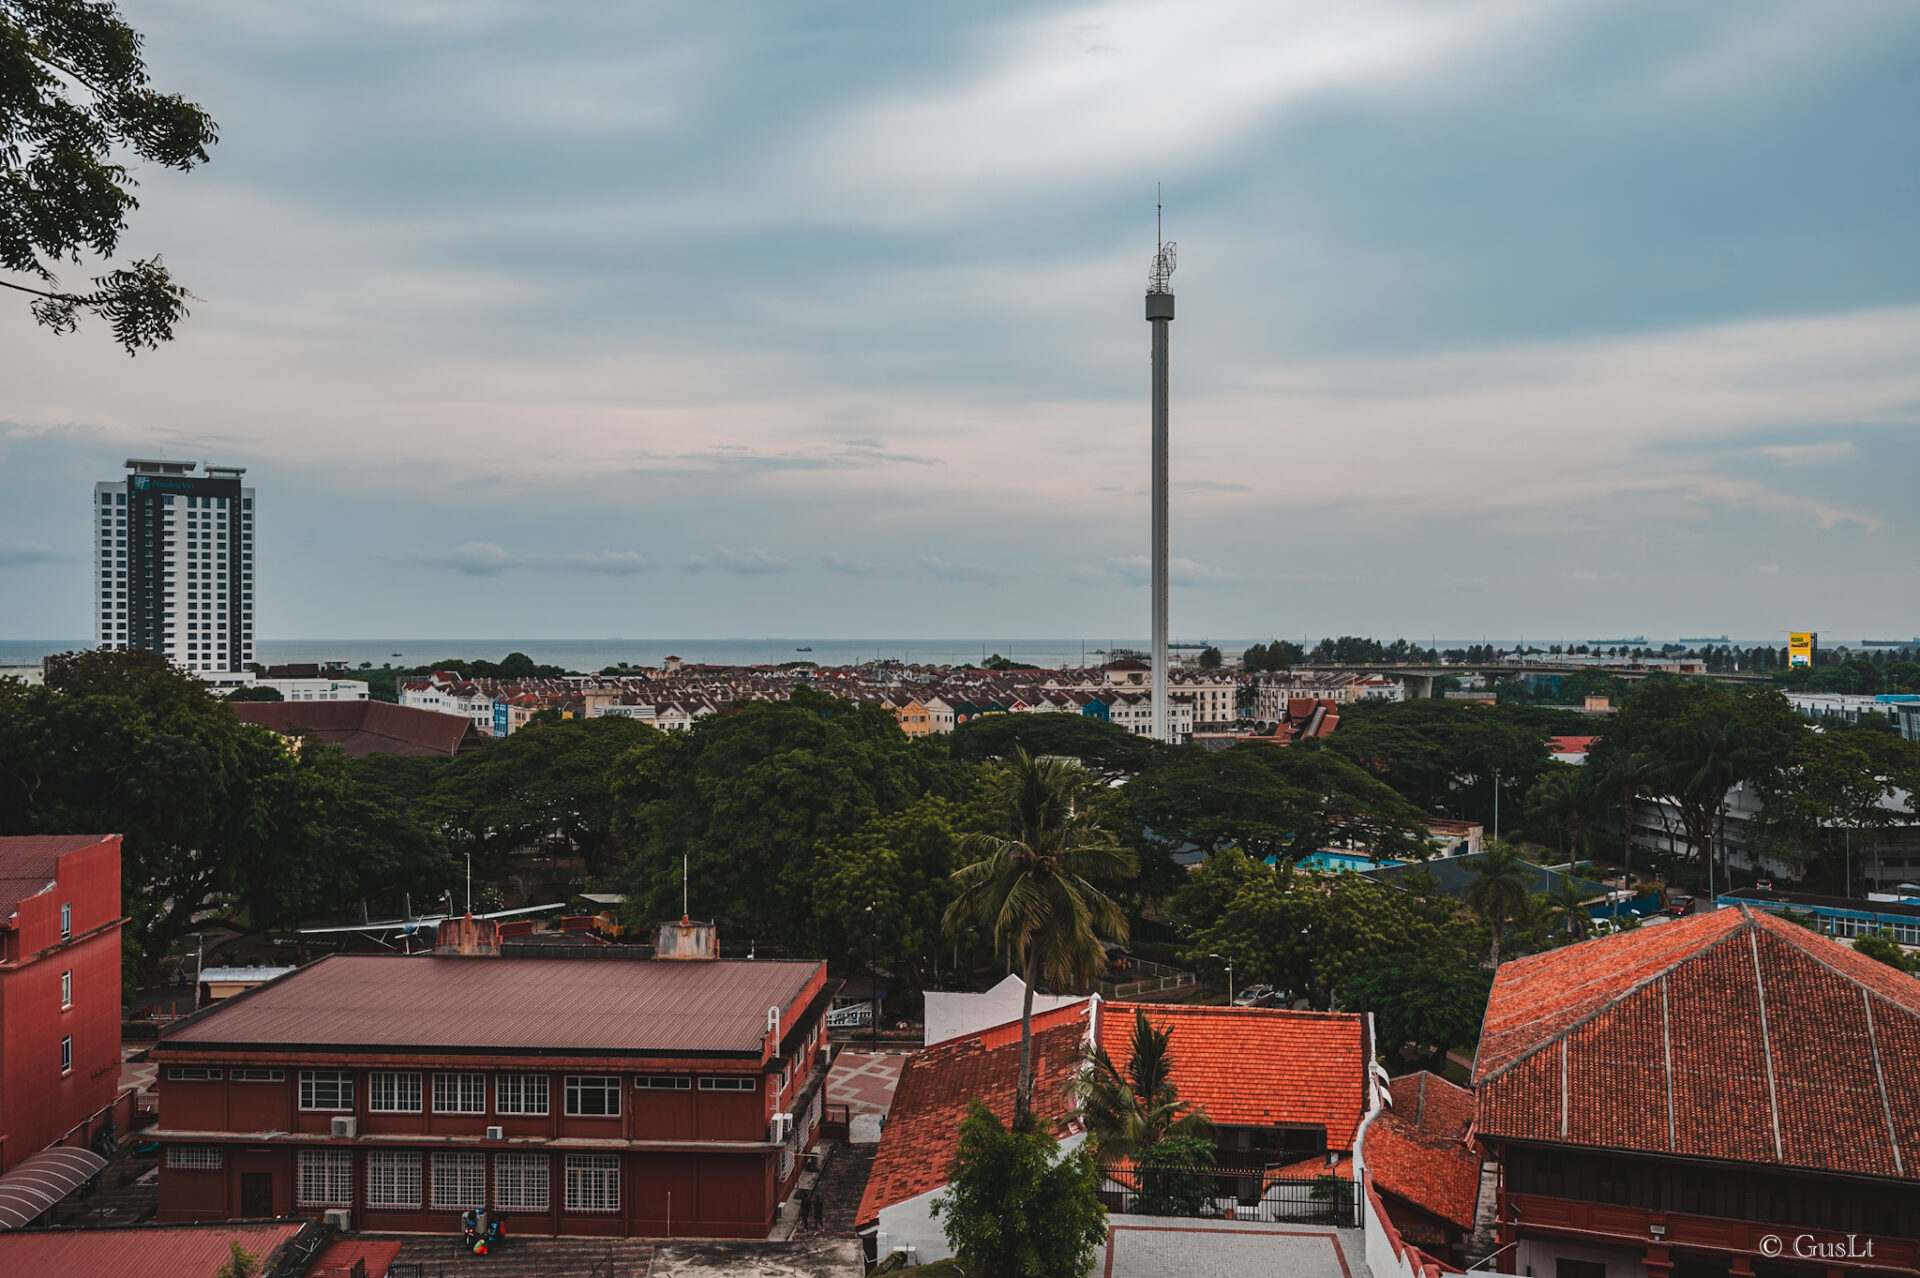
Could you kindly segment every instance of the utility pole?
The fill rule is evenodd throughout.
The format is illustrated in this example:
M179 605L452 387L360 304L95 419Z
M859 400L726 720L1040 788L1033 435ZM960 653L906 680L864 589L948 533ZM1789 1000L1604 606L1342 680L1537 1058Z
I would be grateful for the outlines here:
M1169 622L1169 561L1168 396L1169 327L1175 312L1174 297L1170 289L1170 277L1176 266L1176 245L1161 237L1160 206L1156 203L1156 252L1150 272L1150 280L1145 302L1145 317L1152 327L1152 454L1151 465L1152 513L1151 535L1152 607L1151 734L1157 741L1171 740L1167 689Z

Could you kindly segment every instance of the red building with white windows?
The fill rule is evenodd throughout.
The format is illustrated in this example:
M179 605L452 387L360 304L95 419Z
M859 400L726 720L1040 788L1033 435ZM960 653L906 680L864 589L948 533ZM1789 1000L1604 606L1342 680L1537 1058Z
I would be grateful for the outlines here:
M49 1145L71 1138L83 1144L92 1134L86 1126L114 1102L119 1079L121 992L120 838L116 835L0 837L0 1173Z
M1794 924L1740 906L1511 961L1500 967L1487 1009L1475 1067L1475 1135L1499 1162L1497 1269L1561 1278L1850 1278L1920 1272L1920 981Z
M351 1228L384 1231L454 1231L465 1208L489 1207L517 1234L764 1238L816 1137L828 1062L823 1022L832 993L822 963L636 958L616 947L605 958L334 955L181 1021L152 1051L159 1068L162 1222L346 1211Z

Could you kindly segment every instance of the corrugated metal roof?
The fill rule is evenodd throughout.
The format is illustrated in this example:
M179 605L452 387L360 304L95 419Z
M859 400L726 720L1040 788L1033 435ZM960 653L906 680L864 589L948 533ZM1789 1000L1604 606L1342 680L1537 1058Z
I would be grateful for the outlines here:
M611 963L560 958L336 955L236 997L166 1034L159 1047L189 1044L352 1047L702 1053L759 1052L770 1006L782 1008L783 1030L790 1025L795 1002L825 966L819 962L709 961Z
M18 903L47 889L55 881L57 858L64 854L101 843L115 836L98 834L20 836L0 838L0 922L14 914Z
M255 1223L217 1223L11 1232L0 1235L0 1273L48 1278L210 1278L229 1260L231 1243L236 1242L262 1262L299 1233L307 1222L293 1220Z

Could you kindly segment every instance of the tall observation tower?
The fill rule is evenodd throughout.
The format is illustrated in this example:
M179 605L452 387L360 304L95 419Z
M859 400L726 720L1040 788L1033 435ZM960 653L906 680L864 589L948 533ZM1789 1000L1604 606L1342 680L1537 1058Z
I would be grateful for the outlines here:
M1157 245L1145 301L1145 317L1152 327L1152 596L1151 673L1152 737L1164 742L1170 739L1167 685L1169 630L1168 354L1169 328L1175 309L1169 279L1176 266L1176 244L1162 239L1157 205L1156 231Z

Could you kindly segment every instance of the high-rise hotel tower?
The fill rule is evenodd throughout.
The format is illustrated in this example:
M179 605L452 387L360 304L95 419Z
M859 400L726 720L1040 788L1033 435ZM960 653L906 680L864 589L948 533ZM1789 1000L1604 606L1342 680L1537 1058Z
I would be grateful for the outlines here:
M96 635L100 647L144 649L160 653L179 666L198 672L240 671L254 661L254 489L242 486L243 468L206 465L200 475L196 463L129 459L125 479L97 483L93 494L97 524Z

